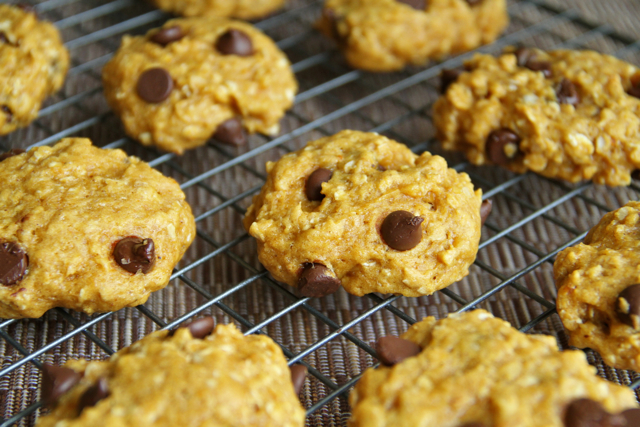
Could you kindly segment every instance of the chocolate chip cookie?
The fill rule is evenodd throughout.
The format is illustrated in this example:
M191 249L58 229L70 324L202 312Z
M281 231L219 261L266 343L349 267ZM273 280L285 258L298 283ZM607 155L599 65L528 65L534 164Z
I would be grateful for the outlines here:
M0 135L4 135L28 124L36 118L43 100L60 89L63 84L69 64L69 53L63 45L58 31L51 23L40 21L32 10L24 7L0 4Z
M149 0L155 5L161 9L174 14L191 17L211 16L216 17L226 17L237 18L247 20L260 18L273 12L281 8L284 4L286 0Z
M553 266L558 293L557 302L558 313L568 333L571 345L581 348L589 347L599 352L605 362L616 368L640 371L640 202L629 202L623 207L605 215L597 225L585 236L584 242L559 253Z
M596 376L596 369L588 364L583 352L574 350L560 352L554 337L524 334L484 310L476 310L437 320L431 316L415 324L400 338L378 340L377 351L384 365L366 371L350 395L352 414L348 426L384 427L389 426L489 427L577 427L634 426L640 414L634 394L629 388L614 384Z
M277 163L267 162L267 181L247 211L243 225L257 241L259 259L275 279L298 288L301 296L320 297L334 292L341 286L354 295L362 295L373 292L402 294L408 296L428 295L464 277L476 256L480 234L481 220L480 216L481 190L474 191L468 175L448 168L445 159L426 152L418 157L405 146L378 134L353 131L343 131L338 134L308 143L302 150L285 155Z
M495 40L508 24L508 17L505 0L326 0L322 16L317 26L327 36L334 39L352 67L372 71L392 71L401 69L408 65L421 65L432 59L470 50Z
M195 221L183 192L174 180L166 177L135 157L127 157L122 150L106 150L93 147L88 139L70 138L61 141L52 147L39 147L24 153L16 153L0 161L0 311L0 318L39 317L51 307L64 307L88 313L110 311L145 303L150 293L166 286L173 269L195 237Z
M474 165L497 164L519 173L530 170L545 176L575 182L586 180L613 186L630 184L630 174L640 166L640 69L613 57L594 52L563 50L544 52L537 49L521 48L495 58L487 55L477 55L465 64L465 71L443 73L444 95L434 104L434 125L445 149L462 150Z
M244 335L232 325L218 325L212 335L213 319L203 318L175 331L158 331L119 351L108 360L90 362L82 360L69 361L62 367L45 365L42 384L42 398L52 409L50 414L38 419L36 427L65 426L69 427L92 426L116 427L219 426L237 426L292 427L304 425L305 413L294 390L291 373L280 347L265 335Z
M127 134L145 145L155 145L164 150L176 153L202 145L212 136L221 142L237 145L245 141L244 129L251 133L258 132L271 135L279 132L279 120L293 103L297 85L288 60L271 39L249 24L220 18L187 18L168 21L162 28L149 31L145 36L125 36L119 49L103 70L104 91L109 104L122 120Z

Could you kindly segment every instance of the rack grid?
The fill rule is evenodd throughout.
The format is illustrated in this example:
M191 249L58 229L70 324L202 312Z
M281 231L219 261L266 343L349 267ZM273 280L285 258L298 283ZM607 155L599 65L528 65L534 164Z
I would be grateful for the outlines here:
M52 144L66 136L90 137L97 146L122 149L143 159L180 183L197 217L197 239L175 271L168 287L153 294L145 305L91 316L62 309L53 309L40 319L0 320L0 427L33 425L42 405L38 399L41 363L62 363L71 358L102 359L157 329L173 327L192 317L212 315L218 323L235 322L245 333L269 334L282 348L290 363L304 363L311 371L301 394L309 425L344 426L350 414L346 395L363 371L377 362L371 343L379 336L402 333L411 324L427 315L441 316L482 306L522 330L554 335L563 348L569 347L554 306L553 259L560 250L579 242L604 213L638 198L640 187L637 181L628 187L611 189L587 183L572 185L531 174L517 175L498 168L473 167L459 154L441 151L435 139L430 110L436 97L440 70L460 66L473 52L391 74L371 74L347 68L334 45L312 29L322 7L321 0L290 0L284 10L254 24L273 38L289 57L301 87L293 107L283 120L279 137L251 136L246 147L233 148L210 141L204 146L178 156L143 147L128 138L102 96L100 69L117 49L122 34L143 34L171 17L139 0L33 0L39 17L52 21L61 31L73 60L64 89L47 101L37 120L29 127L0 138L0 150ZM342 291L320 299L299 298L293 289L274 281L259 264L254 243L241 226L242 215L265 180L264 164L313 140L346 128L378 132L410 146L417 154L425 150L444 156L455 170L467 172L495 207L484 227L478 258L465 279L433 295L417 298L372 294L358 298ZM475 51L497 53L510 44L548 48L590 48L639 64L639 42L607 25L584 18L577 10L560 8L551 0L509 0L510 26L498 41ZM640 376L632 372L615 370L604 365L598 355L587 350L588 359L603 377L639 390Z

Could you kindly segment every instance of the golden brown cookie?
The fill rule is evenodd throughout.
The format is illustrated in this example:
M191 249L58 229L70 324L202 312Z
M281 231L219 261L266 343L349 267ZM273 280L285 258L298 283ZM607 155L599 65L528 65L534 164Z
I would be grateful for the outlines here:
M39 419L35 426L42 427L64 426L69 427L91 426L118 427L219 427L235 426L292 427L304 425L305 413L294 390L289 369L280 347L265 335L244 335L232 325L217 325L214 333L210 334L213 323L209 317L210 322L201 319L172 333L168 331L158 331L119 351L106 361L89 362L82 360L69 361L64 367L45 367L42 398L54 407L50 414ZM196 325L204 321L207 325Z
M202 145L213 136L220 141L232 144L240 144L244 141L243 128L251 133L258 132L271 135L279 132L279 120L292 104L298 87L288 60L271 39L249 24L220 18L187 18L168 21L162 28L149 31L145 36L124 36L120 48L110 62L105 65L102 73L106 99L123 121L127 134L145 145L155 145L165 150L177 153Z
M154 4L165 11L184 16L193 17L209 16L218 17L226 17L237 18L247 20L260 18L273 12L281 8L284 4L286 0L149 0Z
M558 313L568 333L571 345L581 348L589 347L599 352L605 362L616 368L640 371L640 202L629 202L623 207L605 215L597 225L585 236L584 242L559 253L554 264L554 273L558 291L557 304Z
M445 287L467 275L470 264L475 260L480 236L480 216L481 190L474 191L468 175L448 168L445 159L426 152L418 157L405 146L378 134L353 131L343 131L338 134L308 143L302 150L285 155L277 163L267 162L267 181L247 211L244 221L245 228L257 240L259 259L276 279L298 288L302 295L317 297L336 291L341 284L350 294L361 295L373 292L402 294L408 296L427 295Z
M0 318L39 317L51 307L64 307L88 313L110 311L145 303L150 293L166 286L173 269L195 237L195 221L183 192L174 180L166 177L137 158L128 156L121 150L106 150L93 147L88 139L71 138L62 140L53 147L41 147L0 160L0 314Z
M27 125L36 118L43 100L61 88L69 65L69 54L63 45L58 31L51 23L39 21L35 13L25 8L0 3L0 135L6 134Z
M467 51L495 40L508 24L508 18L505 0L326 0L322 16L317 26L325 35L334 39L342 50L348 63L353 67L371 71L392 71L401 69L408 65L422 65L430 59L435 59L451 54Z
M545 176L575 182L586 180L613 186L630 184L630 172L640 168L640 89L640 69L613 57L594 52L564 50L545 52L536 49L522 48L516 51L499 56L477 55L465 64L465 70L458 77L450 72L444 75L446 93L434 104L434 121L439 139L447 150L462 150L474 165L497 164L519 173L530 170Z
M596 369L587 363L584 353L580 351L559 351L555 339L551 336L523 334L504 321L483 310L476 310L437 320L431 316L415 324L400 338L393 339L390 351L398 355L394 364L366 370L350 396L352 415L348 425L352 427L420 426L429 427L551 427L632 426L624 421L638 418L640 410L631 389L614 384L596 376ZM386 352L389 343L382 338L378 343L377 353ZM587 421L605 420L611 423L587 423ZM417 351L407 352L407 347L416 347Z

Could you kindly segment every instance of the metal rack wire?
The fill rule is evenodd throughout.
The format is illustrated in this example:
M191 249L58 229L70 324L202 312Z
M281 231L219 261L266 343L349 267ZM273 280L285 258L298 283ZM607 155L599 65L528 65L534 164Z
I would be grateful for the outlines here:
M302 362L311 370L301 396L308 413L307 425L345 425L350 411L345 397L364 369L377 363L370 343L381 335L402 333L410 324L427 315L442 317L450 312L482 306L523 330L555 335L564 348L568 345L555 310L552 262L561 249L579 242L604 213L638 197L640 189L637 182L626 188L610 189L589 184L571 185L529 174L515 175L501 169L472 167L456 153L442 153L433 138L430 108L437 95L437 77L442 69L459 66L471 53L398 73L379 75L348 69L332 45L312 28L321 8L321 0L292 0L282 12L256 23L289 55L301 87L294 107L283 120L280 137L252 136L246 148L228 148L211 142L180 157L144 148L127 138L102 97L100 70L117 48L123 33L140 34L163 23L169 16L138 0L47 0L33 2L40 17L53 21L61 31L73 60L64 90L49 100L32 126L0 138L0 150L51 144L66 136L90 137L99 146L122 149L145 160L180 183L197 216L198 236L164 290L154 293L144 306L91 316L60 309L52 310L39 320L0 320L0 426L32 425L41 407L39 400L39 369L42 363L63 363L69 358L101 359L158 328L171 328L196 315L213 315L217 322L235 322L246 333L266 333L281 345L291 363ZM467 278L429 297L409 298L371 294L359 299L342 292L320 299L299 298L292 289L272 280L257 261L255 246L241 227L244 211L265 180L264 163L319 137L345 128L376 131L406 144L416 152L427 150L443 155L455 169L466 172L494 203L494 212L485 225L478 257ZM584 19L577 11L560 9L548 0L512 0L508 3L512 22L502 39L478 50L495 54L509 44L535 45L547 49L565 47L595 49L637 64L640 43L606 25ZM604 377L637 389L640 385L639 374L607 368L595 353L587 356Z

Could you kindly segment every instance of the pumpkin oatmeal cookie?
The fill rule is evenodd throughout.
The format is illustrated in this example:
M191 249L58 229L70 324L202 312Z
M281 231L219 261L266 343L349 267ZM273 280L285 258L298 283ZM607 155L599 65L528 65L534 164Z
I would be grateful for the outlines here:
M247 20L260 18L273 12L283 7L285 0L149 0L157 7L168 12L189 17L200 17L205 16L238 18L239 19Z

